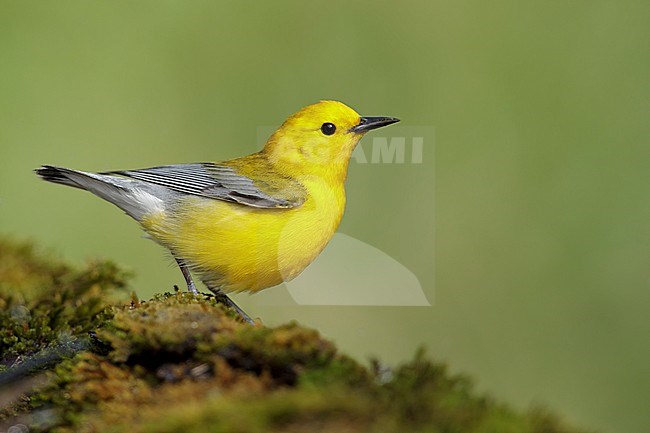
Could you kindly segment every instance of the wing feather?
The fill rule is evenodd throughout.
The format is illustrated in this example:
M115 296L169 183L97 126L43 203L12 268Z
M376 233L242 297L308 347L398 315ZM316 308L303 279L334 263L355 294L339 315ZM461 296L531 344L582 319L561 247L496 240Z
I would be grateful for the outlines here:
M254 180L238 173L233 167L211 163L185 164L162 166L143 169L107 172L101 174L119 175L168 188L174 191L186 194L237 203L259 208L291 208L300 206L305 200L306 196L304 188L295 180L276 174L272 185L261 180Z

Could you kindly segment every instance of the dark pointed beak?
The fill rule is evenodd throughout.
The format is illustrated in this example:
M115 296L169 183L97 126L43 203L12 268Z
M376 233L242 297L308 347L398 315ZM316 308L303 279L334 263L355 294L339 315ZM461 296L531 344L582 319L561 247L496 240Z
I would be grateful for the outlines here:
M350 128L348 132L360 133L364 133L371 130L392 124L400 121L400 119L393 117L360 117L360 123L354 127Z

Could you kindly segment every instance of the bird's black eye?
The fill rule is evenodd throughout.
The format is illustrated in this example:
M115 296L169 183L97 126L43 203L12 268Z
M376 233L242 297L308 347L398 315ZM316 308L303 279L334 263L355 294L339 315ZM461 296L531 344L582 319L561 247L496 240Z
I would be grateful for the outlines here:
M321 130L324 135L329 135L327 136L334 134L336 130L336 126L334 124L327 122L328 123L323 123L321 127Z

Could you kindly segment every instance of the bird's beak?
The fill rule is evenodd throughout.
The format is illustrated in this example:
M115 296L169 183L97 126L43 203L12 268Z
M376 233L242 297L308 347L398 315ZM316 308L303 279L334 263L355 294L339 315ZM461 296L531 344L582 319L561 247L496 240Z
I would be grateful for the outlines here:
M348 132L360 133L364 133L371 130L392 124L400 121L400 119L393 117L361 117L359 124L351 128L350 128Z

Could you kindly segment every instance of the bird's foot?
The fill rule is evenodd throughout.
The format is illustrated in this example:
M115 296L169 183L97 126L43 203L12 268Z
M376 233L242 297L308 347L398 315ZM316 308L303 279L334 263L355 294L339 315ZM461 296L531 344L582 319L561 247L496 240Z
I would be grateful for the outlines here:
M235 310L239 316L241 318L250 325L254 325L255 321L246 313L231 299L224 292L219 289L215 289L208 287L211 292L213 292L218 301L231 308Z

